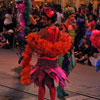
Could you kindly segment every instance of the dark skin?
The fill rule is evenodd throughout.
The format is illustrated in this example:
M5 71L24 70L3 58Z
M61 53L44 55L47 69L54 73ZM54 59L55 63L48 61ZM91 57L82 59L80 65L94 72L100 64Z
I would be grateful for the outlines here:
M42 38L46 38L48 35L48 28L46 27L52 28L50 29L56 30L56 26L52 24L51 20L47 20L47 17L46 16L42 16L42 20L41 21L43 25L43 26L47 26L45 27L40 30L39 35L41 35ZM59 31L57 39L58 40L60 36L60 31Z

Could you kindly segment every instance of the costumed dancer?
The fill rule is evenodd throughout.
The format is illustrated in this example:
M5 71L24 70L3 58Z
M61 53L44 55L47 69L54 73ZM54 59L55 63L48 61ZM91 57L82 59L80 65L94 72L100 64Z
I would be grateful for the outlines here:
M17 38L17 42L18 52L17 53L19 57L18 63L20 64L20 62L22 58L22 56L21 55L25 48L25 42L26 44L25 39L25 37L30 31L29 27L30 21L31 8L32 8L31 0L16 0L16 4L18 9L17 10L18 24L17 35L16 33Z
M55 79L62 87L66 86L65 81L66 79L68 82L65 72L58 66L57 57L57 56L62 55L64 55L70 48L72 44L71 43L72 39L69 34L63 34L65 33L60 34L60 32L58 28L53 24L55 22L56 18L56 13L48 7L43 7L41 10L41 17L42 17L41 21L44 27L40 30L39 34L31 33L26 37L27 44L25 50L22 55L23 57L22 61L21 62L22 71L21 74L21 84L29 84L32 82L33 82L39 87L38 92L38 100L44 100L45 92L45 86L46 84L49 89L50 95L51 100L55 100L56 98L56 90L54 82ZM32 68L32 66L30 63L31 58L32 56L32 52L33 52L37 53L38 57L38 60L36 65Z
M23 42L24 44L23 40L24 42L25 31L24 33L25 25L25 21L23 15L24 9L25 11L24 0L23 1L21 0L16 0L16 4L18 9L17 10L17 16L18 24L17 35L17 39L18 51L18 55L19 57L24 49L23 45L24 46Z
M92 36L90 38L92 44L96 49L97 47L97 49L100 54L100 31L99 30L95 30L93 31L92 32ZM99 71L100 69L100 58L99 58L96 63L96 71Z
M72 47L68 50L70 51L66 53L63 57L62 59L62 57L58 57L59 62L62 68L66 73L67 77L69 75L70 71L74 68L76 63L75 64L74 51L74 45L75 33L75 29L73 25L72 25L75 18L75 12L74 8L70 7L69 7L65 9L65 23L62 24L62 32L66 32L65 33L70 35L72 38ZM58 98L63 98L64 96L68 96L69 94L63 90L65 89L63 88L59 85L57 88L57 94ZM62 62L62 66L61 64Z

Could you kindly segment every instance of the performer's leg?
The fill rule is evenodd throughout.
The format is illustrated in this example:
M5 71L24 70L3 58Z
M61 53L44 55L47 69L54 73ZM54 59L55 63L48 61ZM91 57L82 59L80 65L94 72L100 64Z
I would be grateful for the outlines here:
M63 97L62 89L59 84L57 87L57 97Z
M46 77L45 81L48 88L49 88L50 96L51 100L56 100L56 89L54 84L54 80L50 77L48 77L50 76Z
M38 94L38 100L44 100L45 92L45 84L43 80L39 85Z
M69 96L69 94L64 90L64 86L62 89L63 96Z
M59 84L57 87L57 96L60 97L68 96L69 95L64 89L64 87L60 86Z

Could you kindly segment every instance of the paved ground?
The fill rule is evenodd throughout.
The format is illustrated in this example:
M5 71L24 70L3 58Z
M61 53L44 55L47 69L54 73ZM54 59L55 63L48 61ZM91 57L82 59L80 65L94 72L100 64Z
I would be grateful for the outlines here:
M28 86L22 86L19 82L20 65L18 65L17 60L16 50L14 49L12 50L0 49L0 100L37 100L37 91L38 91L37 87L32 84ZM95 72L95 68L87 65L83 65L77 64L77 65L70 75L69 76L70 84L67 84L67 87L64 89L69 92L69 97L67 97L64 99L61 100L100 100L100 72ZM49 100L49 93L47 87L46 89L46 93L45 100ZM33 66L36 62L37 61L36 56L33 55L32 65L33 63ZM57 87L57 83L55 81L55 83ZM58 100L58 98L55 99Z

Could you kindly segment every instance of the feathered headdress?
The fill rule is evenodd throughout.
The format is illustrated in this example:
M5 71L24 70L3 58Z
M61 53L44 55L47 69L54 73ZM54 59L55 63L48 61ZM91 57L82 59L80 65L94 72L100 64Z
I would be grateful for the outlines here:
M69 15L75 13L75 9L72 7L67 7L66 9L65 7L65 12Z

